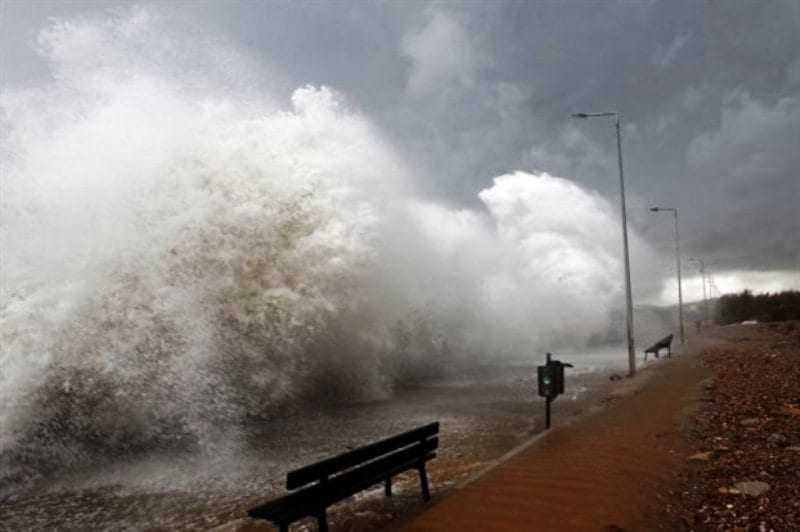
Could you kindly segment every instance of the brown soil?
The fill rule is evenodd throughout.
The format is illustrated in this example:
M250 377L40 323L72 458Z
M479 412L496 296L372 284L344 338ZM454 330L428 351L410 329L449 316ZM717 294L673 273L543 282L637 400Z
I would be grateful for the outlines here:
M664 506L669 503L667 494L680 480L678 473L684 464L688 449L683 432L687 410L696 404L700 383L710 372L699 366L697 356L683 355L674 357L663 365L643 372L635 379L623 383L620 390L608 398L613 406L565 427L556 428L480 478L447 497L404 526L404 530L434 531L471 530L647 530L671 529L673 525L663 520Z

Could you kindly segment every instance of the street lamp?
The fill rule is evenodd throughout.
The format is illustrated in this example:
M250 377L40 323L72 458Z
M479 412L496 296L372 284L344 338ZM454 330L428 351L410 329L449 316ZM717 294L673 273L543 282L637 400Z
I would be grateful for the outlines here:
M621 204L622 231L624 254L624 267L626 294L626 327L629 362L629 377L635 374L636 365L633 332L633 312L628 238L625 193L621 139L621 115L616 112L601 112L599 113L578 113L570 115L573 118L585 119L597 117L614 117L615 123L617 141Z
M681 342L683 345L685 342L685 338L683 312L682 291L681 266L678 223L678 208L668 208L655 206L650 208L650 212L660 212L671 211L674 216L674 225L675 247L677 273L678 287L678 300L679 304L678 309L679 327Z

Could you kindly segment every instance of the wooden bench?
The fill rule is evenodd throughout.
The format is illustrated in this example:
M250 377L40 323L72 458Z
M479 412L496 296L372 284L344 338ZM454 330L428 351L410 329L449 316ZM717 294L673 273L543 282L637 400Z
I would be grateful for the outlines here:
M661 349L668 349L668 357L671 357L671 345L674 335L670 334L655 343L644 351L644 360L647 361L647 354L650 353L654 354L656 358L659 358L659 353Z
M391 483L393 477L408 470L416 469L419 474L423 499L427 501L430 497L426 468L427 461L435 458L438 445L439 422L435 422L318 462L288 473L286 484L287 490L297 490L249 510L249 517L267 520L278 526L281 532L287 532L291 523L306 517L317 518L319 530L324 532L328 530L326 512L328 507L376 484L385 483L385 496L391 496Z

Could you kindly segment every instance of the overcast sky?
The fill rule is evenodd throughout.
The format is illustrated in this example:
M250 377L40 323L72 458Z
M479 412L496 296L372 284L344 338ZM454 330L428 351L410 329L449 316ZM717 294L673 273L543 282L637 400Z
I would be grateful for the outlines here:
M570 121L569 113L614 110L624 113L624 149L631 225L668 258L671 251L671 220L667 214L650 214L648 204L680 208L684 255L702 257L733 284L747 278L772 288L800 285L800 1L762 2L441 2L177 2L144 4L193 28L199 34L225 40L274 72L271 89L288 99L293 89L307 83L332 86L379 127L423 179L424 194L455 205L476 205L478 192L491 184L492 177L515 170L543 170L595 189L617 205L619 195L613 123L604 119ZM3 89L38 84L52 74L35 50L37 34L52 18L103 17L111 3L0 1L0 44Z

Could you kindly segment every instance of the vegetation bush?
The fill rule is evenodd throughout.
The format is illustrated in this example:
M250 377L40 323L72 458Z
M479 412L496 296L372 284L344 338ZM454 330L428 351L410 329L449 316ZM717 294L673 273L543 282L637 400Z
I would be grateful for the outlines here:
M800 320L800 291L793 290L776 293L754 294L748 289L738 294L730 294L722 296L717 303L715 320L717 324L724 325L750 320L756 320L760 322L766 322L796 320Z

